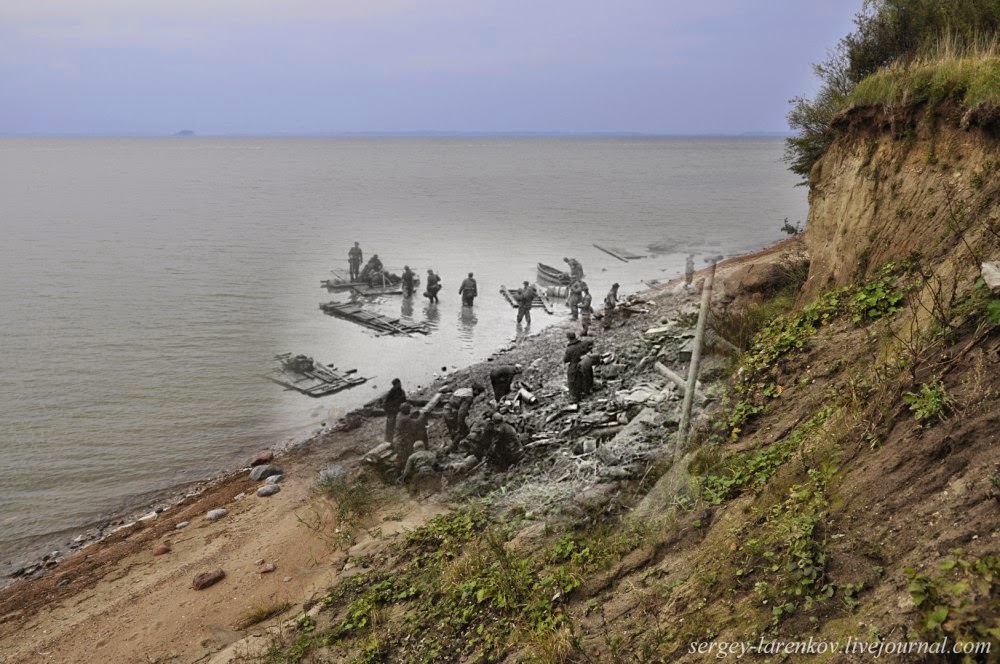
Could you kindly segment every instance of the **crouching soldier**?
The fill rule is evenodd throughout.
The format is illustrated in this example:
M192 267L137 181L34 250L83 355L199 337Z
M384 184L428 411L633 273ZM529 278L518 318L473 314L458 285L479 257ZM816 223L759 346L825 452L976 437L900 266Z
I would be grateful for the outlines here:
M413 451L407 459L400 479L402 483L407 484L411 495L420 495L433 493L438 487L439 480L436 467L437 458L435 453L427 449L425 441L419 440L413 444Z
M492 417L491 443L488 451L487 460L494 469L505 470L520 460L523 450L517 433L513 426L503 420L503 416L496 412Z

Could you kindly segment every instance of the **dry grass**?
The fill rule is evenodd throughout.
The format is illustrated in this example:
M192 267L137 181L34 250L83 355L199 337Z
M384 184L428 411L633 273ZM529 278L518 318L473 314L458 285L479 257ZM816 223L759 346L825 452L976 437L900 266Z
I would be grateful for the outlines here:
M266 605L255 608L243 614L234 626L235 630L243 630L258 624L283 613L293 606L287 602L282 602L271 605Z

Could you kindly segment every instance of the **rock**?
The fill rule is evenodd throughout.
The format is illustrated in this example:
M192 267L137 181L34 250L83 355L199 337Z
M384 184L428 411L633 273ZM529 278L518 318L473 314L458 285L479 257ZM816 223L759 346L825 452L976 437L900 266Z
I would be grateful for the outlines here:
M254 467L267 464L273 460L274 456L273 451L268 450L257 453L250 461L248 466Z
M152 556L158 556L170 553L172 549L168 543L161 543L155 547L152 551Z
M233 501L237 501L241 500L246 497L246 493L244 492L240 492L240 493L233 497Z
M71 582L71 579L67 577L63 577L57 582L56 587L61 587L67 585Z
M138 522L146 522L154 520L158 517L158 513L154 511L146 514L138 518Z
M287 576L283 578L283 582L287 583L292 581L292 577L288 576Z
M21 576L25 574L28 568L22 566L13 570L8 576L10 578L16 578Z
M273 485L278 484L283 481L283 475L272 475L265 479L265 484L269 485Z
M259 481L265 479L270 476L284 474L281 468L275 465L261 465L252 469L250 473L250 480Z
M347 473L339 464L331 464L319 471L317 481L321 484L334 481L344 477ZM383 443L371 450L364 456L367 461L370 455L375 460L381 459L387 452L391 452L392 447L390 443Z
M42 558L42 562L46 562L59 556L61 552L57 550L44 555Z
M280 486L274 484L270 484L259 488L256 493L260 497L268 497L276 494L281 490Z
M192 588L196 590L201 590L209 587L221 580L226 576L224 571L220 569L200 573L193 578Z
M263 574L271 573L276 570L276 564L271 562L267 562L262 564L258 567L258 573Z
M175 529L181 529L185 528L189 525L189 521L182 521L178 523L177 523L175 527Z
M221 508L217 508L219 509L214 509L207 512L205 518L211 521L215 521L224 517L228 515L228 510Z

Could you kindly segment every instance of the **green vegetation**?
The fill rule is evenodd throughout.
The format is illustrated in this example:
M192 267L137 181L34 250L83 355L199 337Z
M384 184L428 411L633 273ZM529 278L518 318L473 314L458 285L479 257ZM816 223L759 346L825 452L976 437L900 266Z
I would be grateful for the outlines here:
M788 436L761 450L736 453L727 459L722 467L704 476L701 482L702 497L708 502L717 505L738 495L747 489L758 491L764 487L773 475L830 416L835 410L829 406L822 409Z
M833 137L831 122L836 113L852 103L898 103L917 94L929 101L943 100L947 94L966 104L993 103L997 98L998 83L995 67L991 72L988 64L990 48L1000 29L1000 4L993 0L868 0L855 19L856 30L843 38L826 61L813 67L822 85L813 99L795 98L788 118L789 124L798 134L787 141L785 159L794 173L807 178L812 167L829 145ZM903 64L896 65L891 72L878 73L894 63L904 63L920 56L925 59L911 71ZM987 53L985 57L964 57L967 52ZM942 60L941 67L931 61Z
M945 418L952 405L952 400L947 394L941 380L921 384L919 391L906 393L903 398L913 413L916 420L926 427Z
M423 527L413 532L370 572L347 579L323 599L324 610L336 613L330 629L318 630L315 621L303 614L297 627L301 633L292 646L277 655L277 661L298 662L310 652L354 653L357 662L392 661L433 662L468 658L474 661L494 661L513 647L544 647L556 632L565 630L568 619L563 610L566 599L588 575L610 568L622 556L640 546L647 536L644 525L598 525L582 532L567 533L530 550L522 550L509 542L513 533L509 525L497 523L480 508L472 507L434 518ZM393 569L387 569L390 559L400 564ZM391 622L384 618L388 612L394 616Z
M899 106L918 103L928 103L932 109L947 100L953 100L968 108L981 104L1000 105L1000 55L984 53L962 57L953 57L896 64L879 71L860 82L845 99L845 105L866 105ZM981 179L976 187L975 174L971 183L974 188L981 188Z
M963 550L956 550L953 557L938 564L939 572L930 574L919 573L912 568L904 570L910 580L908 589L920 614L919 631L929 638L939 638L945 635L959 643L995 641L1000 640L1000 564L1000 558L993 556L971 559L964 558ZM963 661L978 661L969 658Z

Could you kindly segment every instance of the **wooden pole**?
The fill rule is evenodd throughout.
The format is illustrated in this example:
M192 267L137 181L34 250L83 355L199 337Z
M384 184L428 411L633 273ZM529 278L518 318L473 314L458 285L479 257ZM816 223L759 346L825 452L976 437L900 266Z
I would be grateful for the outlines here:
M716 262L713 260L703 283L701 303L693 347L692 354L682 408L681 419L678 431L676 443L673 453L673 459L676 463L682 449L686 446L690 425L690 421L702 349L716 268Z

